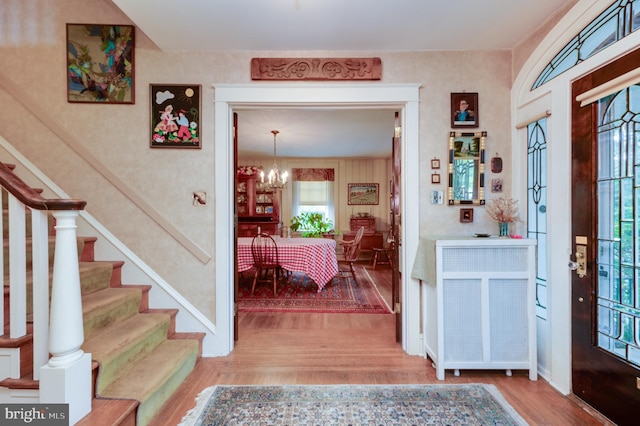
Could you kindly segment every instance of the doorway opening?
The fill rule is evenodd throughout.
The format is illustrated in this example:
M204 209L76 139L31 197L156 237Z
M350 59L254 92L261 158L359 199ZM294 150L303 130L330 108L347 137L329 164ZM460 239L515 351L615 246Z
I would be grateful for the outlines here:
M396 165L392 140L395 134L397 113L394 109L313 107L277 108L271 106L258 108L234 108L236 166L239 171L238 181L237 228L238 273L235 291L235 339L242 339L241 324L252 324L255 311L283 312L336 314L348 312L378 312L386 304L388 313L393 313L397 292L398 274L392 271L397 262L390 262L381 256L376 266L373 262L374 246L382 250L385 241L393 240L392 182ZM281 274L279 279L267 275L253 284L254 272L248 247L249 242L259 231L276 237L274 242L287 264L286 269L305 272L305 280L292 273ZM323 240L278 240L278 236L317 236L289 226L301 212L318 213L329 222L333 235ZM367 229L355 267L359 273L344 273L351 269L344 264L338 265L339 272L335 275L331 258L335 252L339 260L342 256L342 242L354 239L358 223ZM374 182L375 200L352 202L349 191L355 182ZM288 175L286 184L274 188L266 185L270 167ZM274 132L278 134L277 151L273 149L267 135ZM293 249L308 242L314 246L313 250ZM320 296L315 294L316 284L320 288L327 287ZM268 318L269 323L278 324L276 318ZM265 176L261 177L256 170L263 170Z
M404 144L401 161L403 166L401 188L401 194L419 192L418 106L419 84L389 85L355 85L293 84L288 85L216 85L215 122L215 154L216 177L215 189L218 199L216 203L216 257L218 265L216 269L216 332L214 345L221 356L226 355L233 349L234 323L233 286L235 249L233 208L235 200L233 186L235 174L233 144L233 111L273 106L290 108L306 106L317 106L338 108L349 107L396 109L401 112ZM419 197L402 197L401 207L402 217L402 232L399 236L400 259L399 266L402 273L403 304L402 317L403 332L402 347L408 354L417 355L421 353L419 289L419 282L409 277L418 243L418 221Z

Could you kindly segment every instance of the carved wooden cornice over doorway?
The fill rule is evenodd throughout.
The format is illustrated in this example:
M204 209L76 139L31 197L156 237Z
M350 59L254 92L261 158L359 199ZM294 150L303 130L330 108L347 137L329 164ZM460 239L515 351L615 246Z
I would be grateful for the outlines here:
M371 58L251 58L251 80L313 80L317 81L324 80L380 80L382 71L381 59L377 57Z

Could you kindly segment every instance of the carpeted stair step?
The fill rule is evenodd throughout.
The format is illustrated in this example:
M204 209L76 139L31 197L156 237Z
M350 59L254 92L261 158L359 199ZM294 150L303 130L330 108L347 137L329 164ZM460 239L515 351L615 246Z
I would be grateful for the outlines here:
M6 234L4 234L3 246L4 254L3 259L4 271L5 275L8 274L9 268L9 242ZM33 254L31 237L26 239L26 251L25 256L27 269L30 269L32 264L32 254ZM78 237L78 256L88 256L84 254L85 249L93 251L93 243L86 243L84 238ZM48 239L48 252L49 264L53 266L53 261L55 254L55 237L51 235Z
M89 294L109 287L112 274L113 266L112 262L81 262L79 266L79 273L81 289L82 294ZM33 276L29 269L26 273L26 291L27 301L26 312L30 321L33 307L32 301L33 289ZM4 323L7 324L10 313L10 284L8 272L4 275L4 305L5 309L4 314ZM51 269L49 276L49 296L51 296L51 289L53 274Z
M142 291L138 288L132 288L121 287L117 288L108 288L83 296L82 300L83 308L84 329L85 341L91 339L97 334L110 325L138 314Z
M115 381L98 396L106 398L132 398L140 401L137 414L137 426L146 426L155 415L163 404L168 400L193 369L199 354L199 343L195 340L183 340L167 340L158 346L146 356L131 363L120 371L119 379Z
M167 339L170 322L169 314L152 314L144 313L134 315L103 328L100 333L91 338L86 340L82 347L85 352L92 354L92 358L100 363L97 385L96 394L101 395L104 389L108 387L112 382L118 378L120 373L123 368L140 357L144 357Z
M112 276L114 267L112 262L79 262L79 268L81 291L81 295L87 295L110 287L112 282Z

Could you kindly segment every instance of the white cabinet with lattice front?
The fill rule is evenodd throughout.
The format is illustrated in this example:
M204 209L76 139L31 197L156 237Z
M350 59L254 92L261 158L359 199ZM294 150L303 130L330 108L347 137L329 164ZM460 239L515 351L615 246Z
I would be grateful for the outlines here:
M512 370L528 370L530 380L537 380L535 293L535 240L502 238L479 238L457 239L438 238L421 240L418 252L424 273L422 281L423 330L425 353L434 362L438 380L445 380L445 370L452 370L457 377L463 369L503 369L510 376Z

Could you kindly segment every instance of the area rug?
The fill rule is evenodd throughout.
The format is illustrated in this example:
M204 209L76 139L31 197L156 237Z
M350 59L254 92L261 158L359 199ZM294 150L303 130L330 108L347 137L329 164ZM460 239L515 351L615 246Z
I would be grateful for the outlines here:
M254 295L250 294L254 270L247 271L239 278L238 311L243 312L306 312L325 313L329 312L346 313L390 314L390 310L377 289L371 277L364 267L356 265L357 284L350 275L343 277L339 275L331 281L319 293L317 284L304 274L294 272L285 280L277 284L277 296L274 296L272 283L263 281L256 284Z
M478 384L439 385L337 385L315 386L214 386L206 389L197 397L196 406L185 415L179 426L246 425L487 425L523 425L527 424L506 401L494 385Z

